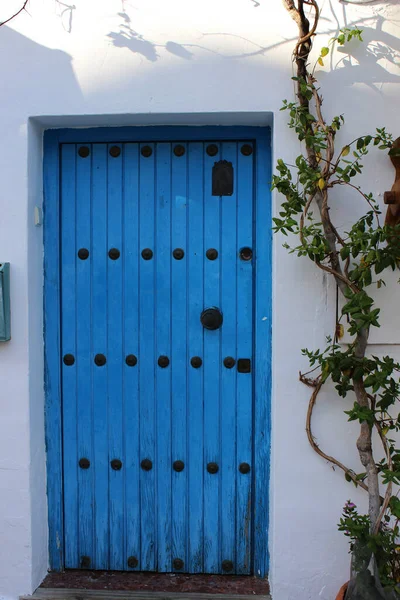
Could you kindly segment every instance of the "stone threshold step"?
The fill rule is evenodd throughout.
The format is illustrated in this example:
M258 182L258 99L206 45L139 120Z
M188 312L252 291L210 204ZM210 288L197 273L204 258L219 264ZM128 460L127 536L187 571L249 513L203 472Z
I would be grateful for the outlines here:
M249 595L233 594L188 593L183 593L135 591L92 590L82 589L41 588L38 588L32 596L21 596L19 600L271 600L270 595L259 595L253 594Z

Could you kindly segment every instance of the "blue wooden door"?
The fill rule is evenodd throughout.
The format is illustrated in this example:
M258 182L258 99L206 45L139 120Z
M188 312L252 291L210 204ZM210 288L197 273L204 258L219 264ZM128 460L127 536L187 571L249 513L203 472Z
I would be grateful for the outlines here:
M65 567L170 572L248 574L252 572L253 505L252 492L256 474L253 464L253 245L254 153L253 142L208 142L62 144L61 151L61 321ZM220 184L227 195L213 195Z

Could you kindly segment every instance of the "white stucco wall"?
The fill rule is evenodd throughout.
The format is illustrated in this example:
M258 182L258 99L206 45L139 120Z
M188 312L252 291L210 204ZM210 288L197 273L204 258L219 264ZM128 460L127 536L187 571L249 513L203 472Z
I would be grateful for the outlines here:
M0 344L0 600L15 600L20 594L33 592L47 571L47 533L43 397L42 290L42 228L34 226L34 206L42 203L41 164L41 138L45 126L199 123L262 124L273 121L274 156L291 160L300 150L294 135L285 128L286 115L279 111L282 99L293 97L291 53L297 30L278 0L75 0L71 10L56 0L30 0L28 11L0 30L1 83L0 92L0 260L12 262L12 342ZM310 450L303 427L309 391L298 382L297 373L306 364L299 353L302 346L319 347L334 328L334 289L307 263L287 255L278 238L274 239L273 282L273 361L271 478L270 575L274 600L331 600L348 574L347 543L336 528L343 503L349 496L362 503L362 496ZM358 6L342 4L337 0L321 0L322 16L317 46L325 44L339 26L357 24L364 29L365 45L352 44L350 54L338 52L319 74L324 93L324 109L328 118L341 112L346 114L346 142L381 125L400 135L399 103L400 85L400 6L396 0ZM320 444L329 452L358 469L353 437L355 426L347 423L342 412L344 402L325 390L315 411L314 430ZM393 171L385 153L369 158L364 187L380 196L393 184ZM400 316L393 314L374 338L374 351L400 354ZM341 225L357 211L357 199L338 193ZM395 313L399 291L383 290L387 304ZM13 0L0 8L1 21L21 2ZM281 199L274 195L275 212Z

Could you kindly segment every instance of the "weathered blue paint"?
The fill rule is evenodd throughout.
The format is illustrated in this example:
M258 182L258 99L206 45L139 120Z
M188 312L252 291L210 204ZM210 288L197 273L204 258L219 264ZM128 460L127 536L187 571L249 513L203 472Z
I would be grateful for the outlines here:
M222 560L232 560L235 573L265 575L268 568L268 527L271 274L269 132L263 128L169 127L48 131L45 135L45 276L46 405L51 568L80 567L84 556L90 556L92 568L126 570L128 557L136 556L139 570L172 571L175 557L184 560L184 572L221 572ZM218 198L211 196L211 169L221 157L234 165L234 196ZM203 330L198 317L205 306L219 306L225 318L221 330ZM252 358L252 375L223 367L223 357ZM240 261L239 251L242 246L254 247L253 262ZM252 142L256 150L250 157L240 153L242 141ZM102 368L93 364L95 353L105 353L108 362ZM219 155L211 157L204 151L208 143L218 143ZM176 139L186 147L183 158L172 153ZM221 468L215 476L206 471L207 462L217 462ZM211 247L218 249L218 260L205 259L205 250ZM137 355L139 364L131 368L124 362L127 354ZM82 159L77 151L83 141L90 149L90 156ZM75 365L67 366L61 362L65 353L75 354ZM198 370L189 365L191 356L200 356L204 362ZM92 462L88 470L79 469L78 460L85 455ZM159 355L168 355L171 363L164 369L157 365ZM153 461L153 469L145 472L139 465L144 457ZM248 476L238 472L241 461L253 466ZM113 458L122 459L123 469L115 471L109 465ZM107 254L113 246L121 251L120 259L111 260ZM186 466L180 473L171 469L174 460L182 460ZM82 246L91 252L87 261L76 258ZM143 157L139 149L146 144L153 148L151 157ZM143 260L141 249L152 248L153 260ZM174 248L184 248L183 260L172 258ZM109 155L112 144L122 148L118 158Z

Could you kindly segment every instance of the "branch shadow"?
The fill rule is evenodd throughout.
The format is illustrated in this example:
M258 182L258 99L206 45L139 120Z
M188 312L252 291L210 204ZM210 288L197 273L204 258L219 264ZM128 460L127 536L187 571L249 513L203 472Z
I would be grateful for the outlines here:
M338 47L337 52L343 56L337 62L331 54L331 70L328 78L333 85L338 78L342 86L347 86L362 82L375 91L379 91L375 84L399 82L399 76L390 72L381 63L385 60L393 66L400 64L400 40L382 29L385 19L380 15L374 15L357 22L346 24L350 27L356 25L363 29L364 44L356 43L348 44L344 47ZM155 62L161 58L158 50L163 49L180 59L188 61L195 59L195 49L204 51L219 57L223 60L233 59L238 60L263 55L277 48L295 42L298 36L285 38L278 42L262 46L249 39L227 32L203 32L203 38L226 36L237 38L255 47L252 51L235 54L222 54L205 45L199 44L184 44L170 40L163 44L158 44L146 38L133 28L131 18L124 9L118 15L122 20L119 26L119 30L110 32L107 36L116 47L129 49L132 53L141 55L150 62ZM333 19L321 17L321 21L326 22L326 28L321 33L332 37L338 34L340 27L340 23L333 4L329 1ZM256 7L261 4L256 0L249 0ZM392 0L385 0L391 4ZM345 11L343 3L341 9Z
M400 76L389 71L380 61L386 61L394 67L400 66L400 39L383 30L384 18L379 15L372 18L376 21L372 24L370 18L356 24L362 28L363 43L352 42L343 47L339 46L335 49L341 57L335 64L332 56L331 63L332 70L329 75L330 81L334 86L339 77L342 86L349 86L359 83L363 83L376 92L380 91L376 88L376 84L395 83L400 83Z
M65 3L60 0L55 0L56 7L58 7L58 15L61 20L62 26L67 33L71 33L72 29L73 16L73 12L77 7L74 5Z

